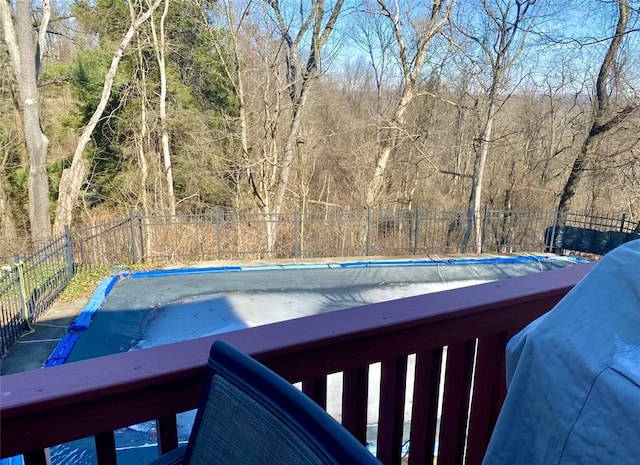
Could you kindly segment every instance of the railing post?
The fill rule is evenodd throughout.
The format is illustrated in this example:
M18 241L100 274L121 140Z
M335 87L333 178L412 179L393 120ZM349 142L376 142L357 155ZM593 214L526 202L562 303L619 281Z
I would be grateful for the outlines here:
M24 460L25 465L51 465L50 448L40 450L30 451L23 454Z
M66 224L64 227L64 236L65 258L67 270L69 279L74 276L75 269L74 264L72 239L70 227Z
M621 219L619 232L624 232L624 229L626 221L626 213L623 213Z
M135 221L133 209L129 209L129 218L131 238L131 245L132 263L138 263L137 248L136 244Z
M487 204L484 209L483 227L482 228L480 248L480 253L484 253L484 248L485 238L487 226L489 209L489 205Z
M417 255L419 236L419 208L420 207L416 206L414 220L415 224L414 225L414 236L413 251L413 255Z
M369 256L370 254L370 231L371 227L372 215L371 209L369 206L367 209L367 220L366 237L365 252L365 256Z
M293 254L294 258L298 258L299 250L299 240L298 236L299 232L298 223L299 219L298 216L298 212L297 207L294 211L294 220L293 218L294 224L294 252Z
M221 247L220 243L221 239L221 233L220 220L219 209L220 208L216 207L215 212L216 233L217 255L217 259L220 260L221 258Z

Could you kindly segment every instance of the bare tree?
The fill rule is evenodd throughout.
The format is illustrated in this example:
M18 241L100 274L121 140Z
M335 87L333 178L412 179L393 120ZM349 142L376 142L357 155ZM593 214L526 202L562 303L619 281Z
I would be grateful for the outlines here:
M433 0L424 13L416 15L413 9L396 1L392 3L384 0L377 0L378 12L391 26L397 52L397 58L401 73L401 80L399 94L389 121L379 127L377 140L380 144L376 156L374 171L368 185L365 202L369 208L378 204L388 164L393 152L401 141L406 122L406 113L409 106L416 95L419 82L419 77L425 61L428 45L439 32L449 19L456 0L445 1L441 0ZM410 25L409 30L405 28L406 23Z
M273 0L264 0L260 2L248 1L238 15L234 8L235 4L230 1L223 3L224 14L231 39L231 59L221 50L217 50L232 85L239 108L237 120L240 143L239 171L244 173L255 203L266 219L267 249L273 252L277 239L278 223L269 217L281 214L289 187L291 170L296 158L303 119L307 108L310 91L321 72L321 57L338 19L345 0L336 0L330 8L325 0L300 1L299 9L283 10L283 3ZM271 24L260 27L250 22L251 10L262 4ZM248 93L248 76L258 80ZM253 40L260 44L258 48L251 50L247 43ZM259 70L247 69L247 61L252 61ZM255 136L251 142L248 137L253 125ZM267 28L276 26L274 35L269 35Z
M478 28L474 27L473 21L468 25L459 22L457 28L459 32L477 46L489 67L489 82L486 95L486 108L480 131L475 142L475 159L473 168L472 183L468 204L467 226L463 242L466 246L475 231L475 251L480 254L482 241L481 232L482 225L480 220L483 182L486 164L491 145L496 115L506 100L505 93L509 71L517 61L524 47L527 33L531 26L536 0L481 0L477 8L483 12L482 27Z
M58 204L56 210L54 226L54 232L58 233L63 230L64 226L71 224L74 210L80 190L86 179L88 167L88 163L83 157L84 150L89 142L94 129L99 121L108 102L113 84L120 61L126 49L137 31L151 16L163 0L155 0L142 15L133 21L116 51L112 59L111 65L106 75L100 101L83 131L74 154L70 168L64 170L60 183Z
M264 206L264 202L255 176L249 151L248 133L247 100L245 89L246 71L241 42L242 31L245 26L247 18L254 3L250 0L242 7L239 18L234 9L235 2L228 0L219 2L220 16L224 18L226 29L230 37L230 54L227 54L219 40L213 40L216 51L229 82L232 86L238 107L238 128L241 152L238 163L239 168L245 175L253 197L258 207L262 210ZM203 21L207 21L202 7L203 15Z
M330 37L343 6L344 0L337 0L326 14L325 9L328 3L323 0L312 0L297 30L292 30L291 25L286 19L277 0L265 0L271 9L281 38L286 48L285 56L286 72L286 83L292 108L291 115L283 146L278 178L273 205L272 213L277 215L281 212L288 187L291 168L294 160L298 136L310 91L313 83L319 75L322 50ZM272 232L268 246L271 251L275 244L278 230ZM301 49L308 41L308 49L301 57Z
M10 2L4 0L0 2L0 16L4 36L20 97L19 101L25 140L29 157L29 215L33 245L40 245L51 238L51 224L49 214L49 183L47 169L47 151L49 142L42 130L41 119L40 97L38 87L38 77L44 46L46 30L50 15L49 0L43 0L43 16L40 21L39 32L36 36L32 19L31 2L18 0L15 11L15 26L13 21Z
M595 102L590 130L583 143L580 151L574 161L568 178L562 190L558 204L558 211L562 214L566 214L569 210L581 179L587 168L591 152L604 135L618 126L630 116L638 107L638 102L631 102L616 111L612 111L611 104L611 83L615 81L616 74L621 72L616 62L622 43L627 31L631 9L628 0L617 0L618 16L615 31L601 65L595 85Z

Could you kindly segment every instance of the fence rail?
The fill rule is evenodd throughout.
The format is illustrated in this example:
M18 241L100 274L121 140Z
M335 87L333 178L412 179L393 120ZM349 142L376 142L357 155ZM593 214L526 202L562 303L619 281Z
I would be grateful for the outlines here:
M193 261L282 258L306 259L327 257L428 255L478 252L474 244L480 244L480 251L486 253L560 252L564 249L601 254L627 240L638 237L640 224L625 216L601 216L568 214L561 217L554 211L500 211L486 207L481 214L480 240L466 234L468 211L430 210L416 208L412 210L300 211L271 215L218 208L208 213L171 216L145 216L132 213L127 218L70 230L28 256L15 258L0 276L0 357L7 351L49 307L78 270L89 270L102 266L124 265L143 262L157 264ZM277 227L277 240L269 248L266 231L267 226Z

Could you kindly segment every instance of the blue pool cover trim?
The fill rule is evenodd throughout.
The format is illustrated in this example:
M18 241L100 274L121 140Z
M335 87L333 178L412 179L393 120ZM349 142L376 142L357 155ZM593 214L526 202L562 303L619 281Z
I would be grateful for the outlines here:
M81 331L87 329L91 323L93 316L103 303L110 292L119 280L213 273L299 269L354 268L404 266L440 266L463 265L492 264L506 264L539 262L551 259L556 260L560 258L576 263L585 263L589 261L578 257L570 256L563 257L538 255L523 255L525 256L478 258L441 259L390 260L368 261L358 261L339 263L298 264L233 266L173 269L125 272L105 278L99 284L87 304L81 311L77 317L68 327L68 331ZM71 332L64 336L45 363L45 367L63 364L66 360L79 336Z
M47 360L44 365L46 367L54 366L64 364L76 343L79 337L79 335L75 333L66 333Z
M17 456L0 459L0 465L24 465L24 460L22 454Z
M373 261L358 261L339 263L295 264L270 265L231 266L175 269L123 272L120 277L130 279L212 273L293 269L316 269L370 267L411 266L469 265L476 264L506 264L539 262L551 259L556 260L560 258L576 263L587 263L588 261L578 257L568 256L563 257L535 255L524 255L526 256L506 257L474 258L446 259L387 260Z
M92 295L88 303L79 314L77 318L71 323L68 329L71 330L83 330L89 327L92 318L95 313L102 304L119 279L121 278L117 275L108 277L102 280Z

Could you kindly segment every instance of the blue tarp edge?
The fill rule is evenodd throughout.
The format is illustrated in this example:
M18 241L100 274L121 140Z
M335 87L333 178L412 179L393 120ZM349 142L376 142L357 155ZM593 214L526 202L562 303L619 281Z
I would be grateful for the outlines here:
M24 460L22 454L17 456L0 459L0 465L24 465Z
M248 271L261 271L295 269L349 268L356 267L415 266L465 265L470 264L501 264L537 262L552 259L557 260L561 258L577 263L585 263L589 261L573 256L567 256L563 257L539 255L524 255L526 256L506 257L464 258L458 259L421 259L399 260L368 260L339 263L329 263L309 264L305 263L295 264L268 265L230 266L174 269L126 272L119 275L123 278L130 279L212 273Z
M107 296L120 278L120 276L116 275L104 278L96 288L89 301L81 311L78 316L70 325L68 329L76 331L85 329L89 327L93 315L102 304Z
M45 362L44 366L47 367L59 365L63 364L66 360L71 352L77 341L79 337L79 335L75 333L66 333L64 337L60 340L58 344L47 360Z
M120 276L114 275L103 279L95 289L89 301L74 320L68 326L67 331L81 331L87 329L91 322L93 316L120 278ZM79 336L72 332L67 332L58 343L47 360L44 362L44 367L54 366L64 364L77 340Z

